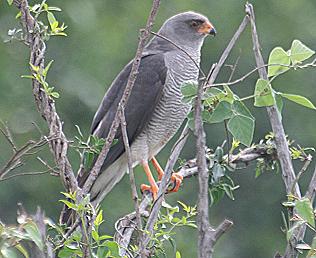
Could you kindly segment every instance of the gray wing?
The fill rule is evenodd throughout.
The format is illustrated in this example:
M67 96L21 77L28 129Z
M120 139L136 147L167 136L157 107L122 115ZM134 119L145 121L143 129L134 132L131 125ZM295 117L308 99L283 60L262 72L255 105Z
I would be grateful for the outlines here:
M142 131L149 121L160 98L166 80L167 68L165 65L163 54L155 54L142 57L137 78L125 109L125 113L129 143L132 144L135 139ZM106 138L108 134L117 110L119 102L125 89L132 65L131 61L119 74L104 97L101 104L98 109L93 120L91 128L91 133L101 138ZM121 129L119 128L115 137L119 141L113 146L112 146L102 167L102 171L110 165L123 154L125 150L122 138ZM79 180L79 185L83 184L87 175L83 175Z

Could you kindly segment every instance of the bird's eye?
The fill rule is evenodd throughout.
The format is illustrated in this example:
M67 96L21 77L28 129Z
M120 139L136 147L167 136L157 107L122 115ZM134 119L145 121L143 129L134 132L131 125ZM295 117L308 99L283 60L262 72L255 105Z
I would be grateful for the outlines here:
M192 20L190 23L191 27L195 28L202 24L203 22L199 20Z

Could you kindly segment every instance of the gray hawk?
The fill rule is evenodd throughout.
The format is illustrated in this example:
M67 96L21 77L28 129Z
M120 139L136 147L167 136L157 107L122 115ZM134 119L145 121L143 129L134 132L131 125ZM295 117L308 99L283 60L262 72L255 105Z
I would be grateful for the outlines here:
M198 82L199 70L196 64L200 65L200 51L206 35L210 34L215 35L215 29L206 16L191 11L178 14L166 20L158 32L158 34L170 40L168 41L158 36L154 36L148 43L143 52L137 78L125 109L128 139L130 143L133 166L141 164L147 175L150 186L142 185L142 190L150 190L156 199L158 188L150 169L148 162L151 161L158 174L160 180L164 172L155 157L177 131L191 109L191 104L182 102L181 86L186 82ZM122 178L127 170L127 158L120 128L114 137L119 140L110 150L105 160L101 170L90 190L90 197L93 204L99 204L110 191ZM105 95L94 117L91 127L91 134L102 138L106 138L117 110L119 102L125 89L132 65L131 60L118 75ZM172 179L176 184L175 191L179 188L182 178L174 172ZM83 186L88 175L88 171L78 177L79 186ZM178 49L175 44L185 51ZM187 52L192 57L188 57ZM195 65L191 58L195 60Z

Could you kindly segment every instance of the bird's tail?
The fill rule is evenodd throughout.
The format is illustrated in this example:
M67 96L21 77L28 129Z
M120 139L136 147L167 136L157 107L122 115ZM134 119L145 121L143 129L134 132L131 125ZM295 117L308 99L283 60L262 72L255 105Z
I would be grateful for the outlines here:
M125 155L123 155L118 159L106 169L104 171L100 171L98 178L96 179L89 192L90 196L90 201L95 208L106 196L123 177L126 172L127 168L127 164ZM76 212L64 205L60 215L60 224L66 224L69 228L75 221L76 216ZM85 178L82 177L77 179L80 187L82 187L87 177Z

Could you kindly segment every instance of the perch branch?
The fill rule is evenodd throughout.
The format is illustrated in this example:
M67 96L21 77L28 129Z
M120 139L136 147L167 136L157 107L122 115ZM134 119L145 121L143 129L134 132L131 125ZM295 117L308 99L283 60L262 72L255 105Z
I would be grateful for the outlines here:
M145 249L149 242L153 232L155 224L158 218L159 211L162 205L163 199L168 187L175 164L182 150L189 135L189 128L187 123L181 134L178 141L174 144L173 150L169 158L164 171L165 172L159 185L158 197L154 204L149 216L145 229L147 233L143 235L142 248ZM141 250L144 252L146 250Z

